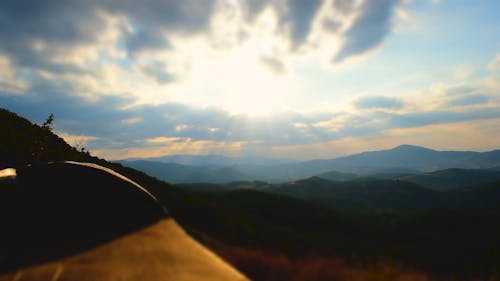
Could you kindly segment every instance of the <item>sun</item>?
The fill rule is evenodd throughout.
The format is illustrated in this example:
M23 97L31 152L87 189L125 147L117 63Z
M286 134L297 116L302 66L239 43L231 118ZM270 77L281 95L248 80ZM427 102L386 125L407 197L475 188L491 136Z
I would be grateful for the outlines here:
M256 116L271 115L277 111L282 110L287 107L286 102L287 93L289 93L290 84L287 80L286 74L275 72L254 55L246 53L236 53L235 55L227 58L219 64L220 66L219 70L222 78L220 88L222 92L223 99L219 101L221 106L232 114L246 114L252 116Z

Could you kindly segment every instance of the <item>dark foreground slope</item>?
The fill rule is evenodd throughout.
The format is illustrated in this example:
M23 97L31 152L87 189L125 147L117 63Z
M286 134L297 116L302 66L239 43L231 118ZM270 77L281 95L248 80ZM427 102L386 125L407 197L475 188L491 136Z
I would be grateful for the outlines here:
M0 238L0 280L178 280L247 280L244 276L188 236L167 213L165 209L152 194L134 182L110 170L94 164L85 164L73 162L61 162L50 164L40 164L19 169L16 178L0 180L0 220L3 226Z
M60 162L51 164L40 164L24 167L17 170L17 177L0 181L0 218L3 230L0 234L0 247L2 251L0 258L0 267L18 266L24 263L38 262L48 259L71 254L94 246L120 236L130 233L167 217L167 213L154 196L138 185L123 179L98 166L85 166L81 164Z
M0 280L200 280L248 280L244 276L186 234L165 209L165 204L157 198L167 198L172 201L181 200L174 188L140 172L113 164L78 151L68 145L49 130L35 125L7 111L0 111L0 117L11 125L0 128L2 135L1 160L3 167L16 167L16 174L0 178ZM113 170L118 170L144 185L147 189ZM82 160L94 163L68 162L60 162L60 160ZM20 138L17 146L12 138ZM109 169L95 163L114 168Z

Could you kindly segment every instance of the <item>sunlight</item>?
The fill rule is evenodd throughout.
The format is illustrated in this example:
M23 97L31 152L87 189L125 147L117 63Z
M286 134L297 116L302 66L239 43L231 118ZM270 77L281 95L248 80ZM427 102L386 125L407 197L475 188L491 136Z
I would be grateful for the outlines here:
M287 40L276 35L277 16L270 9L257 18L255 27L244 26L245 33L241 39L234 41L227 41L227 35L235 32L231 25L243 26L241 16L229 17L223 14L217 17L213 23L215 32L209 36L212 45L206 45L202 36L172 41L174 48L183 54L180 58L190 58L186 71L181 71L184 78L164 91L165 95L172 92L184 93L170 99L200 107L212 106L220 108L232 114L244 114L252 116L266 116L287 108L286 104L293 88L292 72L287 69L286 54ZM177 59L173 57L170 61Z
M285 97L287 86L283 78L274 73L257 59L248 57L247 58L236 60L229 59L222 70L226 82L224 92L225 98L222 105L230 112L235 113L243 113L255 116L269 115L285 106Z

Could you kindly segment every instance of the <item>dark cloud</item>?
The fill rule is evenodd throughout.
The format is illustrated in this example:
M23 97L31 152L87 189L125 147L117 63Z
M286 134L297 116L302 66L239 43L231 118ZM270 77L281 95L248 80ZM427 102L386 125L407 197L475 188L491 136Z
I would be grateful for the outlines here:
M129 51L133 53L144 49L164 47L169 46L163 37L163 32L184 33L198 32L206 29L213 10L214 0L185 0L181 1L167 0L151 0L143 1L121 0L93 1L95 0L41 1L32 0L24 1L5 0L0 2L0 52L6 53L17 65L40 68L55 71L70 71L72 66L49 61L51 51L55 52L83 43L93 43L106 27L106 22L101 12L125 16L131 21L134 28L140 27L124 37ZM48 46L47 50L41 50L36 47L36 42L42 42Z
M242 2L244 14L246 19L250 21L253 21L257 15L259 15L265 7L272 3L274 1L264 0L247 0Z
M292 29L292 39L295 45L299 45L305 41L310 31L312 22L315 16L323 1L319 0L288 0L288 4L289 14L284 18L290 21Z
M146 75L151 77L155 79L159 84L165 84L171 82L175 80L174 76L167 72L166 69L166 64L160 61L154 61L142 68L142 70Z
M391 97L377 96L364 96L366 97L362 97L355 101L355 106L360 109L399 109L403 107L404 103L399 99Z
M344 42L334 59L335 62L340 62L351 56L360 54L372 49L382 43L387 34L390 32L391 20L394 9L400 1L398 0L380 0L374 1L366 0L360 7L360 14L350 28L348 29L344 35Z
M103 8L112 13L123 14L131 18L138 24L148 27L154 27L156 26L165 28L171 31L194 32L205 29L214 9L215 0L185 0L181 1L171 0L146 0L142 1L128 0L109 0L107 1L94 1L95 5Z
M168 41L164 37L159 35L159 32L152 29L136 28L136 30L127 33L125 39L125 43L129 56L133 57L137 53L144 50L153 49L159 49L164 48L169 46Z
M15 63L22 66L47 68L53 71L70 71L72 66L61 64L54 64L48 60L53 49L41 50L36 49L36 42L49 42L62 47L83 42L94 40L100 27L104 24L93 9L89 9L85 1L15 1L7 0L0 2L0 43L0 52L6 53Z
M305 42L310 32L311 26L317 12L325 0L288 0L284 1L272 0L268 1L258 0L246 0L243 5L246 17L249 21L253 21L257 15L259 15L267 6L271 6L277 13L279 20L280 28L284 31L286 27L289 27L291 32L290 34L293 47L298 47Z
M446 111L442 110L443 111L418 112L405 114L395 114L379 113L380 117L384 117L388 119L387 128L406 128L417 127L436 124L456 123L459 122L479 120L483 119L500 118L500 108L482 108L480 109L473 109L466 111L454 111L450 110Z
M215 0L148 0L144 1L124 0L98 0L38 1L33 0L23 1L5 0L0 3L0 53L6 53L16 65L38 68L55 72L83 72L78 67L67 63L51 61L52 56L56 56L63 50L69 50L78 45L95 43L99 36L107 27L106 14L118 15L129 20L127 27L122 29L121 47L125 48L132 57L138 52L169 47L168 36L176 34L189 34L206 31L215 8ZM349 30L344 35L346 41L334 61L340 61L350 56L362 53L380 44L389 31L392 12L399 0L364 1L359 7L347 0L334 0L334 7L338 13L359 13L360 15ZM245 0L242 6L248 19L252 20L267 6L271 6L277 12L281 31L290 30L290 38L293 47L298 47L306 42L311 30L311 26L324 0ZM323 23L330 31L339 29L339 22L329 21ZM36 47L42 43L46 48Z

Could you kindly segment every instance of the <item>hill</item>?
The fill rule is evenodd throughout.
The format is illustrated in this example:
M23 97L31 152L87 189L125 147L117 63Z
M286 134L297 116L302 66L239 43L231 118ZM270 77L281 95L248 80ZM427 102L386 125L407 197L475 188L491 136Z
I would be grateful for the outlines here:
M54 134L49 128L36 125L12 112L0 108L0 136L0 168L8 165L13 166L17 166L37 162L41 162L65 160L85 161L94 160L98 160L70 146L61 138Z
M468 151L437 151L421 147L408 145L402 145L392 149L379 151L372 151L334 159L319 159L301 162L266 164L256 164L222 161L222 156L168 156L158 159L162 161L166 159L173 162L159 164L158 160L152 161L148 160L120 161L123 165L131 166L165 180L176 183L198 182L221 183L233 181L255 180L276 183L281 183L316 176L334 180L348 180L360 176L372 176L380 178L391 178L451 168L472 169L490 169L500 166L500 150L481 153ZM185 165L187 160L198 163L196 165ZM219 163L217 164L204 164L202 163ZM224 168L224 172L219 171Z
M359 177L358 175L351 173L344 173L336 171L331 171L317 175L317 177L329 180L338 181L345 181L355 179Z
M174 163L189 166L225 166L248 165L272 165L289 163L298 162L293 160L281 158L250 157L230 157L219 155L184 155L167 155L158 157L142 158L137 158L123 159L119 161L131 161L140 160L157 162L168 163Z
M395 210L423 208L435 206L440 202L441 194L408 182L396 180L387 180L365 179L339 182L326 180L318 177L310 178L289 183L268 187L265 191L304 199L318 203L324 206L341 209L364 210L367 212L377 212Z
M431 172L422 174L399 177L399 179L410 182L436 190L441 191L476 186L500 180L500 171L490 170L468 169L463 169L451 168L453 169L448 169Z
M178 203L170 205L183 205L184 196L171 186L130 168L126 168L118 164L112 164L71 147L52 132L49 127L32 124L27 120L5 110L0 110L0 120L8 125L1 127L2 136L0 146L2 167L16 167L16 175L0 179L0 220L2 224L0 235L0 280L43 280L47 279L76 280L135 280L144 278L150 280L247 280L247 278L195 241L169 216L178 212L171 210L165 214L165 201ZM88 162L64 162L66 160L76 160Z
M440 280L440 277L460 276L459 280L473 280L474 276L489 276L498 263L496 251L489 257L487 253L498 241L500 212L498 211L499 195L495 202L489 201L490 209L481 209L482 205L469 206L464 201L461 206L444 208L439 205L428 208L411 203L413 198L422 203L415 195L425 199L441 193L414 186L409 183L394 184L388 187L368 185L355 187L340 186L319 178L310 178L295 184L301 189L314 188L312 192L305 191L306 196L299 196L290 191L278 190L290 187L293 183L260 189L244 189L225 191L208 191L182 185L198 204L182 207L183 220L194 235L210 245L245 272L253 272L258 280L267 280L268 275L288 276L269 280L287 280L290 272L297 273L298 265L314 267L306 258L313 251L317 262L331 267L331 255L357 262L370 263L387 259L399 262L435 275L431 280ZM323 198L322 191L333 186L333 194L339 194L344 198L335 201L333 197L327 198L327 202L317 202L317 198ZM491 192L500 190L498 185L483 189L485 193L476 197L480 204L485 197L491 197ZM468 198L472 194L467 194L460 199ZM362 190L350 192L350 188ZM455 193L450 193L450 198L454 198ZM388 280L386 275L379 280ZM270 253L281 253L277 257ZM349 278L335 278L348 281ZM298 259L297 264L291 261ZM373 191L367 190L375 186ZM360 198L354 194L359 192Z
M226 183L234 181L248 180L250 177L232 167L220 166L192 166L173 163L165 163L152 161L138 160L134 161L120 161L119 163L132 168L146 172L151 175L156 177L161 180L172 183L200 182L217 183Z

